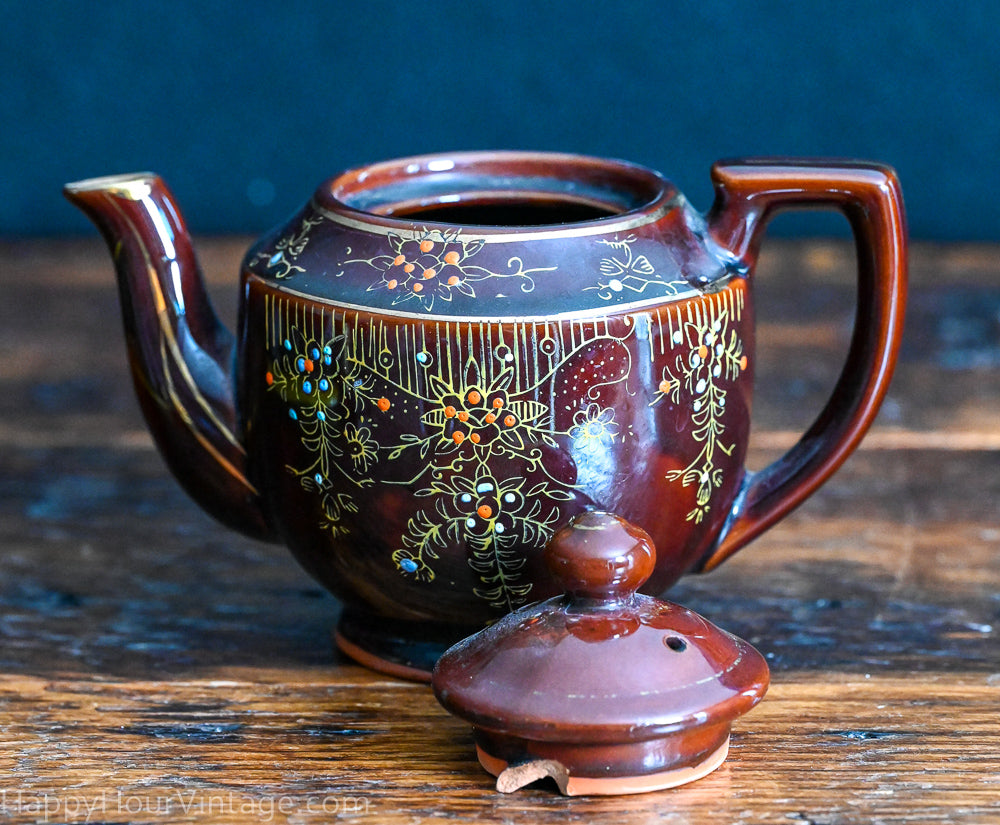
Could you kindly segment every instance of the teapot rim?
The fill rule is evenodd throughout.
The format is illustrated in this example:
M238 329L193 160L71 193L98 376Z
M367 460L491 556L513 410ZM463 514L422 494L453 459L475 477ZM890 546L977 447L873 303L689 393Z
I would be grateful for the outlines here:
M569 153L511 150L446 152L418 155L349 168L323 182L314 193L313 206L335 222L383 231L405 231L415 226L461 228L464 237L478 236L539 237L552 234L588 234L624 231L658 220L683 200L675 186L655 170L627 161ZM434 209L460 208L483 202L516 205L547 200L552 204L604 212L594 217L556 221L491 223L434 218Z

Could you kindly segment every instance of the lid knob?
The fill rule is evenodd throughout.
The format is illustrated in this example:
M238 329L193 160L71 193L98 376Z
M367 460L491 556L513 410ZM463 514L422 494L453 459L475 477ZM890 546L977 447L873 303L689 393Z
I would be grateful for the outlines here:
M546 547L545 558L548 568L565 592L575 598L601 600L613 602L630 597L654 572L655 550L651 537L642 529L613 514L593 509L581 514L555 535Z

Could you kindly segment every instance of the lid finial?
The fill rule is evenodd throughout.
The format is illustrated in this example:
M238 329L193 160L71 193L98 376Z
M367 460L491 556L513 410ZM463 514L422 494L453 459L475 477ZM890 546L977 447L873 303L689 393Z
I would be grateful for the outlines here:
M591 510L581 514L556 534L546 547L545 560L550 571L564 591L574 598L610 601L621 601L631 596L652 574L655 562L655 551L652 539L645 531L615 515L597 510Z

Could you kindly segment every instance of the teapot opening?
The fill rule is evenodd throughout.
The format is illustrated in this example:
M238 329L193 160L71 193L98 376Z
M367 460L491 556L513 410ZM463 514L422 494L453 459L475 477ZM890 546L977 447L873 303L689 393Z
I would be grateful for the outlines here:
M673 193L670 186L657 174L637 166L570 155L510 152L474 153L429 156L387 162L344 173L317 192L320 202L387 218L499 228L555 226L613 218L629 213L646 211L668 200Z
M411 209L386 210L383 214L408 218L467 225L512 227L521 226L537 226L572 223L609 217L621 213L599 205L554 199L548 200L535 200L524 197L492 201L480 200L469 202L430 204Z

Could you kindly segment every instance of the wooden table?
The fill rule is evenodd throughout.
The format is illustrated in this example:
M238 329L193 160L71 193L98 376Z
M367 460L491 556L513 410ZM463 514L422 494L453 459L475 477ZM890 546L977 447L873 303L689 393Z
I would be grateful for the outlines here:
M8 822L322 822L338 817L377 822L591 820L736 823L1000 822L1000 247L915 245L911 266L912 294L902 361L878 424L846 466L804 507L713 574L685 579L670 596L756 644L772 666L772 688L763 703L736 724L729 762L705 780L671 791L614 799L561 798L546 784L502 796L476 762L469 728L440 709L428 687L371 674L334 652L329 636L338 606L299 569L284 549L241 539L202 515L173 482L147 436L128 382L109 259L96 238L85 242L0 242L0 820ZM787 447L817 412L839 369L851 322L853 254L848 243L768 243L759 271L760 335L752 461L759 466ZM221 315L235 315L235 276L244 242L226 239L199 243Z

